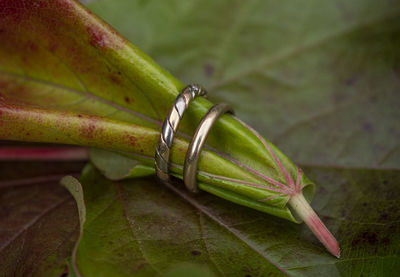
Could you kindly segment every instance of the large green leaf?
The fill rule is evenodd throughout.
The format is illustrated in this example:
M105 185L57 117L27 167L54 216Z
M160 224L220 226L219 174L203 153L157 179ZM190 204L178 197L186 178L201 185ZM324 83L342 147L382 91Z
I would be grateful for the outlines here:
M177 95L184 85L161 68L148 57L109 26L73 0L40 1L18 1L1 1L0 10L0 94L0 139L76 144L111 149L136 159L148 166L153 166L153 159L161 124ZM291 197L285 186L297 194L303 190L308 201L312 198L314 186L289 159L270 143L253 131L245 124L231 115L224 115L216 124L209 136L207 150L202 151L199 166L199 187L204 190L253 208L274 214L292 221L299 221L286 205ZM172 165L171 172L182 178L182 168L190 135L212 103L203 97L192 103L179 127L180 137L174 140L171 158ZM298 177L299 185L293 185ZM283 193L277 183L282 187Z
M0 162L0 276L58 276L66 270L66 260L70 255L79 231L79 222L76 212L76 206L73 199L69 193L58 184L64 174L79 174L83 165L82 162Z
M323 249L305 226L292 224L247 208L239 206L205 193L194 197L188 194L181 184L170 185L170 190L150 178L113 182L104 178L91 166L87 166L81 178L85 199L86 221L83 227L84 232L77 251L76 264L82 276L153 276L177 263L190 262L205 265L219 276L272 276L285 274L297 276L393 276L400 271L400 212L397 208L400 195L399 184L400 175L398 171L380 170L353 170L311 167L305 169L321 186L316 196L316 209L332 228L342 245L342 259L333 258Z
M399 78L400 50L400 3L396 0L386 0L377 2L373 0L339 1L322 0L302 1L216 1L192 0L183 2L178 0L140 1L93 0L87 1L90 8L176 76L187 82L195 81L205 85L210 91L210 98L234 104L237 114L259 130L297 162L304 164L337 165L346 166L400 168L400 130L398 120L400 116Z

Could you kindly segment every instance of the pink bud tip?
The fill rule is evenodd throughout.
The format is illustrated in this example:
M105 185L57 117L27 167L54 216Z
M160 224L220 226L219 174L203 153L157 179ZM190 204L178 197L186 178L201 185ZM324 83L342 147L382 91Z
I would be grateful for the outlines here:
M331 254L338 258L340 257L340 251L339 244L331 233L323 223L318 216L314 211L301 193L291 196L289 203L299 216L300 216L315 235Z

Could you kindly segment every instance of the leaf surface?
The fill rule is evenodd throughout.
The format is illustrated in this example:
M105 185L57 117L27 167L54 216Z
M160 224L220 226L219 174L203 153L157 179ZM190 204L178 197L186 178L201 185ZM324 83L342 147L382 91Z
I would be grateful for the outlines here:
M332 258L320 245L305 225L296 225L244 207L239 206L205 193L195 197L188 195L180 183L167 188L150 178L113 182L106 179L89 165L80 179L83 186L87 216L82 239L77 251L77 265L83 276L133 276L153 276L174 264L191 261L206 266L218 276L279 276L283 275L302 276L393 276L400 268L399 230L400 226L400 212L396 207L399 196L399 171L340 169L315 167L306 168L307 173L318 181L321 186L316 197L316 210L328 224L343 246L341 259Z
M70 255L79 231L79 221L74 201L67 191L58 184L64 174L79 174L83 163L77 162L60 162L56 163L42 162L2 162L0 168L0 276L58 276L66 271L66 260Z

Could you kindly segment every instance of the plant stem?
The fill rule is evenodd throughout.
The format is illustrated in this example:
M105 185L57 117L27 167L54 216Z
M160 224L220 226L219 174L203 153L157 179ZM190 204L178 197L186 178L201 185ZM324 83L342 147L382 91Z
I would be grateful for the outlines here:
M334 237L331 233L323 223L306 200L301 192L291 197L289 201L290 206L292 207L299 216L308 226L315 235L326 248L330 253L338 258L340 257L340 249L338 243Z

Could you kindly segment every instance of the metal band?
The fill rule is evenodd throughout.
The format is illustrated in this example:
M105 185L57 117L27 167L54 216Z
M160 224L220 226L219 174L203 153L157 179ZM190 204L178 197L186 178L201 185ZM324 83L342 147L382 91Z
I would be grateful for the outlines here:
M191 101L198 96L202 96L207 93L205 89L198 85L192 84L185 87L182 91L177 97L174 104L170 110L168 116L165 120L163 124L161 133L155 155L155 167L158 178L165 182L169 182L169 159L170 151L175 133L186 109Z
M233 113L233 109L227 104L221 103L222 104L217 104L212 107L203 118L200 123L196 130L191 142L188 148L184 165L183 177L186 188L191 192L196 193L199 191L197 185L196 178L197 172L198 162L202 148L207 138L208 134L216 120L222 115L227 112Z

